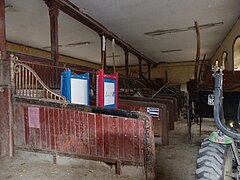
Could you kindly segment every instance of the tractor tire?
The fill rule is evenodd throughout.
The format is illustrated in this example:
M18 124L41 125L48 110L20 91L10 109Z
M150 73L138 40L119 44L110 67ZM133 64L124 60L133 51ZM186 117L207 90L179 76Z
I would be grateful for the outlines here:
M199 151L199 155L197 160L196 171L196 180L231 180L232 178L230 176L233 171L233 157L232 152L231 145L225 145L211 142L207 139L202 142L201 147Z

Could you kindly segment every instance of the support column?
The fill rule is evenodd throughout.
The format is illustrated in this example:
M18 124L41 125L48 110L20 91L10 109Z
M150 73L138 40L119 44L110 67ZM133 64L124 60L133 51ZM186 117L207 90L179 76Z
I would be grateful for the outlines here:
M99 36L101 37L101 68L104 69L104 73L108 72L107 71L106 58L106 37L103 35Z
M128 77L129 73L129 53L128 49L124 49L125 57L125 74L126 78ZM127 90L127 80L128 79L124 79L124 91L126 94Z
M140 57L138 57L139 63L139 77L141 80L142 72L142 58Z
M0 57L0 100L0 132L0 156L3 155L3 156L7 155L11 156L13 155L12 132L12 113L11 92L11 87L12 89L11 83L10 66L10 62L6 55L6 36L5 15L5 0L1 0L0 3L0 52L1 50Z
M53 63L54 66L57 66L59 63L59 51L58 34L58 19L59 11L55 4L55 1L53 0L45 0L45 2L47 5L49 9L50 26L50 30L51 48L51 59ZM49 88L59 88L58 86L60 79L57 68L54 68L54 70L52 73L52 80L53 84L52 87Z
M150 81L151 77L151 65L148 61L148 78Z
M129 53L128 49L126 49L124 50L125 56L125 76L128 77L129 73Z
M57 8L52 5L50 5L49 8L50 25L51 44L51 59L53 60L53 64L56 65L58 65L59 59L59 55L58 32L58 20L59 10Z
M0 50L1 52L0 57L1 61L2 59L5 60L6 58L6 37L5 22L5 0L1 0L0 3Z

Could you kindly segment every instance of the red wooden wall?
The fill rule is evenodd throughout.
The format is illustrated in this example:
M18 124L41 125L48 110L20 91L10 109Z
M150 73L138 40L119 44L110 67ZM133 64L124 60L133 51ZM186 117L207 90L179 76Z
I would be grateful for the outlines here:
M14 101L14 137L15 147L19 148L49 152L61 153L71 155L79 155L80 157L109 162L113 162L120 160L122 164L138 165L145 166L147 176L150 177L155 175L155 148L154 141L151 118L144 114L140 114L139 118L135 118L123 117L98 113L86 112L80 106L74 107L69 106L64 108L56 105L41 104L35 102L22 102ZM29 119L28 108L35 107L39 109L40 128L33 128L29 127ZM91 111L90 107L87 111Z
M164 104L148 102L128 100L119 99L119 108L129 110L136 111L140 111L146 113L147 113L147 107L150 107L159 108L159 117L152 117L153 121L154 135L156 136L160 136L163 145L168 145L169 143L168 129L169 129L168 121L169 121L167 108L166 107Z

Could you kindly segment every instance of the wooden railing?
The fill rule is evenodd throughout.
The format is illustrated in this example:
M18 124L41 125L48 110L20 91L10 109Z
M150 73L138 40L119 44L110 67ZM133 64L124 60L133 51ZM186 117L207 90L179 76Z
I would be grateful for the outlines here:
M68 102L65 97L58 94L54 92L48 87L45 84L34 70L27 65L18 61L16 60L18 59L14 59L13 63L14 63L13 69L15 85L14 91L15 95L20 96L30 97L34 98L51 100L56 102L60 102L64 104L67 104Z

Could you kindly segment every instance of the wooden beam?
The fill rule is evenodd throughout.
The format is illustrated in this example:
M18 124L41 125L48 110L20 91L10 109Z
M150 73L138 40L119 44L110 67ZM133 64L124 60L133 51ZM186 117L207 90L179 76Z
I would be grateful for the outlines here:
M77 10L77 9L72 7L72 5L70 5L64 1L58 0L44 0L45 2L49 2L54 1L55 7L56 7L66 14L93 30L100 35L102 35L102 33L104 33L106 38L107 38L110 40L115 39L116 44L123 48L127 48L131 53L137 56L140 56L148 62L152 63L153 64L158 64L155 62L141 53L132 47L132 46L125 42L120 38L101 24L88 15L82 12Z

